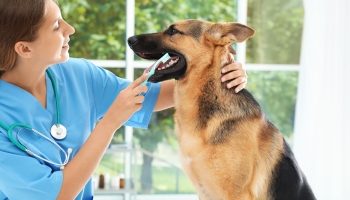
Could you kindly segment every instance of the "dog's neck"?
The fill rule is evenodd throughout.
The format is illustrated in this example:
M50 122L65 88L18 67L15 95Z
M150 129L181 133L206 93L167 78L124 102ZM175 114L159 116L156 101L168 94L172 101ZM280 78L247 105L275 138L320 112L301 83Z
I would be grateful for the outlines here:
M216 51L213 56L213 60L211 62L207 61L200 61L195 63L196 66L189 66L189 70L184 78L178 81L177 82L175 93L175 109L181 113L180 117L187 117L181 120L189 120L193 121L193 119L199 118L196 123L198 123L197 128L201 128L206 127L213 116L217 114L226 114L228 119L232 120L253 117L261 117L262 113L259 104L254 99L249 92L243 89L242 91L236 94L233 89L226 89L226 83L221 82L222 73L221 72L222 67L223 67L230 63L227 56L219 56L222 55L227 55L227 53L223 54L218 51Z

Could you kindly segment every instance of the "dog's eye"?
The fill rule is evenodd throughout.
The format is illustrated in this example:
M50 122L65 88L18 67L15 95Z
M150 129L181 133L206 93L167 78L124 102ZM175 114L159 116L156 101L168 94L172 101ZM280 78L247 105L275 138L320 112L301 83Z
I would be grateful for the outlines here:
M178 30L173 27L175 26L171 26L168 30L169 31L167 31L169 35L174 35L180 33L180 31L178 31Z
M179 33L179 31L175 29L171 29L171 34L173 35Z

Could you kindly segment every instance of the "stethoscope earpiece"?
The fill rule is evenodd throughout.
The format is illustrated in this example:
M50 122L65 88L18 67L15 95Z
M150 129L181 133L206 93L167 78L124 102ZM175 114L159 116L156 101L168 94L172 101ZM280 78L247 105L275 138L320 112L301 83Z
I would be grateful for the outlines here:
M68 163L70 155L72 152L72 148L68 148L67 151L66 159L64 163L60 165L60 170L63 170L64 169L66 164Z

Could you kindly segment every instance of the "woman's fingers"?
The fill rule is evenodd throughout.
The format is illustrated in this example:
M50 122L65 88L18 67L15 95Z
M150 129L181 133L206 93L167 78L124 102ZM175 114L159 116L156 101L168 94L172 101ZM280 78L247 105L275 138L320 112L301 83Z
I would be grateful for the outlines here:
M134 98L134 103L137 104L142 104L145 98L143 95L139 95Z
M231 63L235 63L234 57L232 53L229 53L228 56L229 60Z
M247 76L246 72L242 67L241 63L235 62L237 63L232 63L222 68L222 73L227 73L221 77L221 81L223 82L234 79L239 77L243 77L245 82L247 80Z
M227 88L231 88L235 86L237 86L235 90L235 92L237 92L244 88L247 82L245 77L239 77L231 81L227 84Z
M247 82L244 82L240 84L235 88L235 93L237 93L243 89L245 87L246 83Z
M148 87L145 85L141 85L142 82L147 79L148 75L147 73L145 74L144 74L140 77L138 78L133 82L126 88L125 89L126 91L130 91L132 96L137 96L142 93L146 93L148 91Z
M140 85L143 81L147 79L148 75L148 73L147 73L145 74L144 74L138 78L128 86L128 87L132 89Z
M121 123L125 123L134 113L142 108L142 104L146 98L142 95L138 95L144 92L144 93L148 91L148 87L145 85L141 85L142 82L147 79L148 75L149 74L145 74L138 78L118 94L117 98L115 100L108 110L108 114L112 119L117 120Z
M143 93L146 93L148 91L148 87L145 85L140 85L136 87L133 89L133 94L134 96L138 96Z
M221 81L224 82L228 82L226 86L228 87L226 88L231 88L235 86L236 86L235 91L236 93L243 89L245 86L247 82L247 77L248 77L245 70L243 68L241 63L237 62L236 63L233 56L230 52L230 54L228 54L228 59L229 59L231 63L223 67L222 70L221 70L224 75L221 77Z
M221 77L221 81L224 82L226 81L235 79L239 77L242 77L246 76L244 71L242 70L237 70L233 71L230 71L230 72L226 74Z
M222 73L230 72L231 71L243 69L242 64L238 62L233 62L235 63L231 63L225 66L221 69Z

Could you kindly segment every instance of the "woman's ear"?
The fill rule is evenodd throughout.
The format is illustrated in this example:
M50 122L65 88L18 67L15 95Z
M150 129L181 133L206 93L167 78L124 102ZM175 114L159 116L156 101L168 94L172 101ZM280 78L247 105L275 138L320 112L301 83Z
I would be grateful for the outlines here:
M32 51L28 42L20 41L15 44L14 49L18 55L19 56L26 58L30 58L32 55Z

